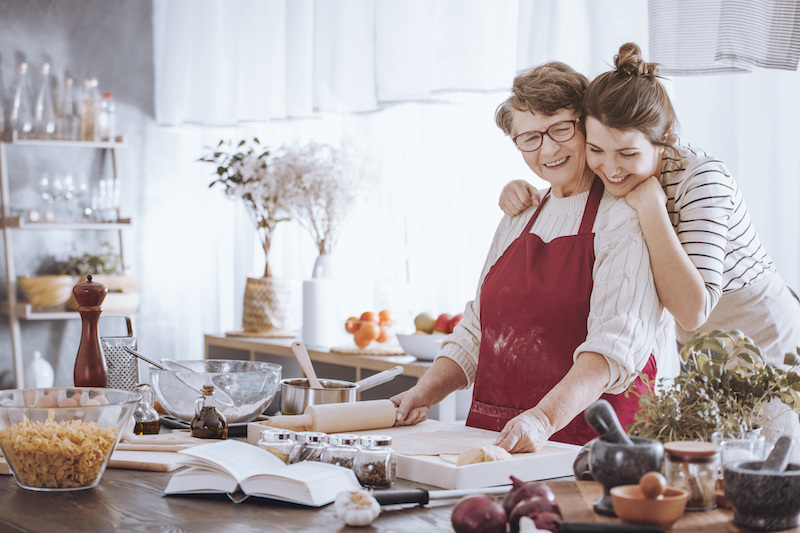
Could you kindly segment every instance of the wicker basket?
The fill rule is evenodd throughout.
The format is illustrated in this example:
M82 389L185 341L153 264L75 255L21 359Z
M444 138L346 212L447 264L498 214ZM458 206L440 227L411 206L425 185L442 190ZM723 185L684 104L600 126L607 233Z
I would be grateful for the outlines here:
M295 335L299 329L298 318L299 303L301 295L299 284L296 280L280 278L258 278L248 277L245 290L243 309L243 329L245 333L260 333L274 331L284 332L289 335Z

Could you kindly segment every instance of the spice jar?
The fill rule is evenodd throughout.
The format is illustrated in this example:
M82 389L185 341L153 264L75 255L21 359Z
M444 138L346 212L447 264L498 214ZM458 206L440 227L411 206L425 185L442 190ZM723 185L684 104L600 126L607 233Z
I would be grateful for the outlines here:
M321 432L304 431L295 433L296 447L294 451L294 456L289 461L293 463L304 461L320 461L321 456L323 451L326 446L325 441L326 434Z
M289 463L296 445L293 439L294 432L283 429L268 429L262 431L260 439L256 445L268 451L285 463Z
M390 488L396 480L396 455L391 446L392 440L390 436L370 435L359 438L360 446L354 458L354 471L358 480L365 488Z
M716 508L715 488L720 467L720 446L713 443L689 441L677 441L664 444L666 455L665 470L668 486L685 489L690 493L686 506L686 511L707 511Z
M358 444L359 438L357 435L343 434L332 434L327 437L327 445L321 456L321 461L326 463L335 464L347 468L352 469L354 464L354 459L358 449Z

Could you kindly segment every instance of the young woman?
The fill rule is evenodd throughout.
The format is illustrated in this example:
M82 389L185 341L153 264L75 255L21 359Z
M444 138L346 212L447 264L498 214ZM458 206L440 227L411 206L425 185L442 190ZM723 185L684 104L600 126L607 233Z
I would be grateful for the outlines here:
M748 213L740 190L724 163L698 150L679 143L675 133L678 123L668 95L657 78L657 65L643 61L639 47L631 42L621 47L615 59L615 69L599 76L588 86L583 103L583 117L586 127L586 162L593 172L602 179L607 191L616 196L622 196L637 213L649 252L658 293L663 303L676 319L678 342L684 343L699 331L739 329L753 340L771 364L782 365L785 352L794 352L800 344L800 304L786 285L760 241ZM500 203L505 211L514 214L519 206L538 201L524 182L513 182L504 189ZM786 407L778 403L768 407L767 418L779 418L769 424L774 436L781 432L798 430L797 416L787 413Z

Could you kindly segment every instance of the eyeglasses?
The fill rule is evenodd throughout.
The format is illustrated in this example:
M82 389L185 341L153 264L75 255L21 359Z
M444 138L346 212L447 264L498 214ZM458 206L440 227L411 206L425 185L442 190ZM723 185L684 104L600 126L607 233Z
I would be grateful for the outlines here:
M576 125L581 119L579 117L571 120L561 121L554 124L544 131L530 131L519 134L512 139L516 146L523 152L533 152L540 148L543 142L544 135L549 136L554 142L565 142L574 137L576 130Z

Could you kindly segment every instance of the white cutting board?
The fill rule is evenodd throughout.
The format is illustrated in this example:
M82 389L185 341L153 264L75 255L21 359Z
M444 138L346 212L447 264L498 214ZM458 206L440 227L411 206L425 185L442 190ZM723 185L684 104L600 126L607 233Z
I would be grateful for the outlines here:
M358 435L387 435L392 437L393 447L397 453L397 474L399 478L447 489L459 489L480 488L508 484L512 475L525 481L540 480L573 475L572 465L581 446L548 442L542 451L534 453L514 454L510 460L482 463L458 467L455 463L458 455L467 449L494 443L498 432L469 427L461 424L428 420L415 426L405 426L353 432ZM264 425L252 423L248 429L248 442L257 442Z

